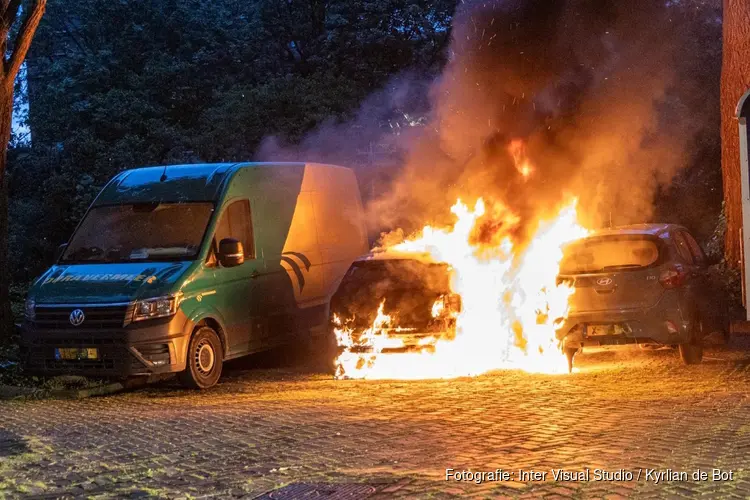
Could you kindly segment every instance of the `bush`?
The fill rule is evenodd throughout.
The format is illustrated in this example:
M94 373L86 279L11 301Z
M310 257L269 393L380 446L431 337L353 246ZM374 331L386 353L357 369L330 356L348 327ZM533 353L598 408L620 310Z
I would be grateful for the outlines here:
M716 302L715 307L724 312L729 319L740 319L744 317L744 312L742 292L742 270L730 267L724 257L724 240L726 233L726 217L724 207L722 207L714 232L704 246L707 254L712 261L718 261L719 263L709 268L709 287L715 296L711 298Z

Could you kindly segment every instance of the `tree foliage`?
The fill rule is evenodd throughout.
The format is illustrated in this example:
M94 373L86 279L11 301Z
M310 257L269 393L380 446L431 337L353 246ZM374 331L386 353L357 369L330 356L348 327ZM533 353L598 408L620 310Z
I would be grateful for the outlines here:
M249 160L263 136L273 134L293 143L324 120L347 118L364 97L406 68L431 72L442 65L455 1L399 0L371 1L271 0L155 0L148 2L97 0L49 0L48 13L41 25L29 64L31 147L12 152L11 252L17 281L29 280L48 265L57 245L64 242L102 185L120 170L147 165L189 162Z
M154 0L145 3L123 0L48 0L48 12L41 24L28 63L32 144L11 151L11 264L16 282L25 283L48 266L57 246L66 240L102 185L120 170L147 165L188 162L247 160L253 158L262 139L270 134L294 144L324 121L343 121L356 114L362 101L406 69L415 74L434 75L444 66L456 0ZM717 134L700 137L691 165L680 175L673 189L661 193L660 216L688 224L710 235L722 200L718 162L718 55L721 49L719 11L712 0L694 0L669 4L696 23L694 46L684 48L685 74L701 67L700 86L680 90L670 104L699 110L695 119L717 121ZM698 214L696 206L709 207Z

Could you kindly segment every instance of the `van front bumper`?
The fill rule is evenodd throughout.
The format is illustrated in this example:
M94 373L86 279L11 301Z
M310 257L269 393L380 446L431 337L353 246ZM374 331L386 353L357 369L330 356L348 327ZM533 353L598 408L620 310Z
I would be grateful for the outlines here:
M186 364L185 358L191 330L186 317L179 310L176 315L170 318L143 321L120 328L95 329L78 329L74 327L62 329L47 329L26 321L22 327L21 346L25 370L42 375L53 375L72 374L85 376L122 378L170 373L184 371ZM71 348L85 349L96 349L97 357L93 359L62 360L57 354L58 350Z

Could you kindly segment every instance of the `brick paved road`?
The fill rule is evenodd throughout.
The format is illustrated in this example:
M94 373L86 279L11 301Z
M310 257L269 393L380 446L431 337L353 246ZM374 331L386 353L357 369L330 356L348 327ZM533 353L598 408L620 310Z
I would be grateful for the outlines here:
M718 497L750 495L750 475L743 470L750 448L750 341L735 341L731 347L710 349L702 366L682 367L675 352L628 352L591 354L581 358L581 372L568 376L545 376L503 371L472 379L415 382L335 381L323 376L291 370L230 370L219 387L208 393L187 392L167 384L121 395L77 401L0 402L0 496L134 496L179 497L260 495L275 488L306 483L377 485L375 498L395 495L445 497L463 494L536 498L540 496L604 497L637 494L639 498L699 494ZM720 469L733 472L733 481L669 482L658 485L642 476L639 481L554 482L549 472L551 468L626 470L650 469L684 471ZM463 482L444 482L446 468L477 470L547 470L547 481Z

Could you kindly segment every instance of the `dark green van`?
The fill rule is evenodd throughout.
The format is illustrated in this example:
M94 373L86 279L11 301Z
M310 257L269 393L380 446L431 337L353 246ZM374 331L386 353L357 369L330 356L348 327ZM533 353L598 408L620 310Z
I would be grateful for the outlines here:
M127 377L177 372L188 387L207 388L219 381L223 361L295 341L310 341L327 333L330 298L353 260L368 251L358 186L353 171L342 167L305 163L246 163L152 167L124 171L111 180L102 190L61 252L58 261L31 286L26 303L22 345L28 370L45 374L73 373L94 376Z

